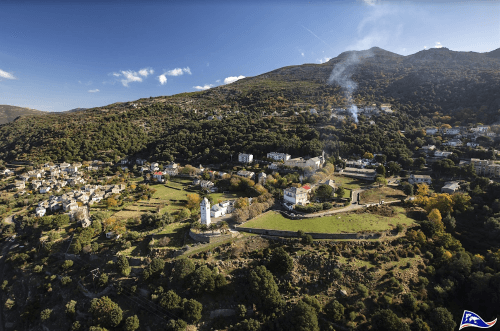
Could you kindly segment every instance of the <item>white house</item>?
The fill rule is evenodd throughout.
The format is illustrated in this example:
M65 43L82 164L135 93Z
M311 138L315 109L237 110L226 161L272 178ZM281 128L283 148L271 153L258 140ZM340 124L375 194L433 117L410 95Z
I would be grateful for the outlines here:
M170 176L177 176L178 174L178 164L172 162L165 167L164 172Z
M51 189L51 187L49 186L43 186L45 187L41 187L40 190L40 194L44 194L49 192Z
M157 171L153 173L153 178L157 181L161 183L165 182L164 181L163 174L163 172L159 171Z
M446 158L454 153L446 151L441 151L437 150L434 152L434 156L438 158Z
M462 141L458 139L452 139L442 144L445 145L455 147L462 146Z
M429 135L433 135L437 133L438 131L438 129L436 128L426 128L426 134Z
M303 188L289 187L284 190L284 201L293 205L297 204L300 205L304 205L308 203L308 196L307 192L308 191Z
M441 192L444 193L452 194L459 190L460 189L460 185L459 182L455 181L451 182L446 182L444 186L441 188Z
M36 211L36 215L39 217L43 217L46 213L46 208L42 207L37 207L35 211Z
M214 183L208 180L201 180L200 183L201 188L204 189L209 189L214 186Z
M280 160L284 162L285 161L290 159L291 157L291 155L285 153L271 152L269 153L267 153L267 158L274 159L272 160L280 161Z
M234 208L234 201L225 201L220 203L213 206L212 207L210 213L211 217L217 218L233 212Z
M427 146L423 146L422 149L423 151L427 153L436 149L436 146L434 145L425 145Z
M471 142L467 142L466 146L467 145L469 147L475 148L479 146L479 143Z
M445 134L448 135L456 135L460 133L461 129L459 128L450 128L446 130Z
M263 185L264 184L265 184L267 177L267 175L263 172L262 172L258 174L258 183Z
M431 184L432 180L432 178L428 175L412 175L414 174L410 175L408 182L411 184L416 184L420 183Z
M208 226L209 226L211 222L210 203L206 197L201 201L200 206L201 220L201 224Z
M237 172L237 175L240 176L251 179L254 177L255 173L250 171L242 170L241 170Z
M253 161L253 154L238 153L238 161L242 163L252 163Z
M152 164L151 162L150 169L152 172L157 171L159 171L159 164L155 162L153 162Z

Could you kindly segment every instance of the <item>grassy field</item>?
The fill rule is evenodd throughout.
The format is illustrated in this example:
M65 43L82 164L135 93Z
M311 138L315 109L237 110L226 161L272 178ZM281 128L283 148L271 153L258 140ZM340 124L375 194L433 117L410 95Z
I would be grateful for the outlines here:
M381 188L376 188L365 191L360 194L360 203L377 203L381 200L389 201L392 200L399 200L406 197L403 191L388 187L379 187Z
M331 179L333 179L335 182L337 186L341 186L345 188L346 189L354 190L364 186L371 185L373 182L361 180L358 179L341 176L332 176Z
M408 226L413 224L414 220L407 217L403 208L399 207L394 207L397 213L395 217L386 217L374 214L366 213L359 214L353 213L343 213L325 217L296 220L287 219L277 212L270 212L244 224L245 227L262 229L277 230L299 231L321 233L353 233L367 231L383 231L390 230L398 224L402 224Z

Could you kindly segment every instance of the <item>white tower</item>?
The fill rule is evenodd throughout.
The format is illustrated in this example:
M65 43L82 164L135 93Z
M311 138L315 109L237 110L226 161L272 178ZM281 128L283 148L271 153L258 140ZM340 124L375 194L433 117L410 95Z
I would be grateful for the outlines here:
M201 219L201 224L203 224L209 226L211 222L210 213L210 203L206 197L201 201L200 205Z

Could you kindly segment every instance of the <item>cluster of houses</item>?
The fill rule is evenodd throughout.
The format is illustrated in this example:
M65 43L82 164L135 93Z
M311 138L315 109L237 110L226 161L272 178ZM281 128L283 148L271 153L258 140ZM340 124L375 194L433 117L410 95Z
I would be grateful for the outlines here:
M25 193L23 190L30 184L32 190L37 191L41 194L52 192L58 192L67 185L72 187L84 184L86 183L82 173L78 170L83 166L79 163L70 164L68 163L62 163L58 165L45 164L39 169L29 171L18 176L19 180L16 180L13 185L19 191L18 194L21 195Z
M45 215L48 210L52 212L63 211L69 214L71 220L75 220L77 212L81 211L87 216L80 220L83 227L90 225L90 221L87 206L90 206L95 203L99 203L102 199L106 199L122 192L126 188L124 184L117 184L113 185L86 185L79 190L74 190L59 196L51 195L48 200L40 201L35 211L37 216L41 217Z
M209 226L211 222L211 218L216 218L221 217L225 215L230 214L234 211L234 206L235 200L228 200L214 205L214 206L210 207L210 202L206 197L200 202L201 224Z
M426 128L426 135L433 135L440 134L446 137L450 138L442 144L446 146L459 147L463 146L463 142L462 139L466 139L471 140L465 144L466 146L474 148L478 147L480 145L476 141L477 138L482 137L488 137L493 138L498 137L496 133L491 131L489 126L479 126L471 128L464 127L442 128Z

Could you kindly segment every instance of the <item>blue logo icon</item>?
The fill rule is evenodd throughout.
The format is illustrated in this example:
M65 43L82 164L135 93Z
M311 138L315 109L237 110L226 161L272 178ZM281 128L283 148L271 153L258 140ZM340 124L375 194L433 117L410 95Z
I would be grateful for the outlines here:
M492 327L496 323L497 319L494 320L490 322L486 322L478 315L473 312L465 310L464 311L461 323L459 329L460 330L467 327L488 328Z

